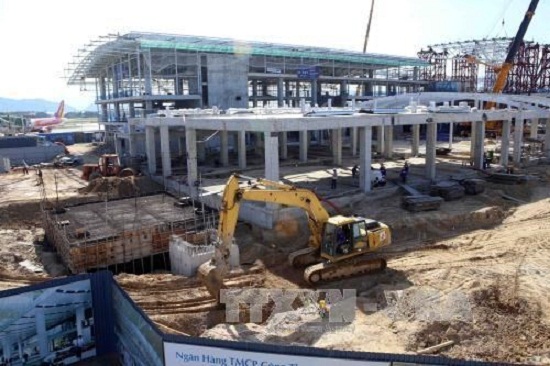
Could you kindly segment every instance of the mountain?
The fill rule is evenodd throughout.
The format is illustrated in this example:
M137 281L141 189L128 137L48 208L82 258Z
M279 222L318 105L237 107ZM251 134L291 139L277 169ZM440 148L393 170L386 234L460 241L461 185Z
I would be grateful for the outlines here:
M60 101L53 102L42 99L17 99L1 98L0 96L0 113L13 112L44 112L53 113L56 111ZM71 112L78 111L72 107L65 104L65 112Z

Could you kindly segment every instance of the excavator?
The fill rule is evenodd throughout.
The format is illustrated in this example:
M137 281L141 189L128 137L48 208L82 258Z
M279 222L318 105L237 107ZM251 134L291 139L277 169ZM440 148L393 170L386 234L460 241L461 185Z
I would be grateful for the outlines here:
M210 293L219 301L219 292L223 287L223 280L230 270L229 255L239 214L241 201L251 201L269 203L301 208L307 212L310 235L307 247L289 254L289 262L293 267L304 268L304 278L309 284L314 284L382 270L386 267L386 259L373 257L372 253L391 243L391 233L388 226L380 222L362 217L330 216L315 193L309 190L261 178L255 179L234 174L229 178L223 193L218 228L218 241L213 258L199 267L198 276ZM249 182L242 187L238 178L243 178Z

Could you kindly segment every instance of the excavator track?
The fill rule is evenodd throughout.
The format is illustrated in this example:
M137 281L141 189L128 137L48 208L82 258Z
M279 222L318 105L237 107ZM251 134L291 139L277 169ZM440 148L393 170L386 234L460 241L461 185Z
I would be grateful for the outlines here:
M312 247L307 247L294 252L289 254L288 259L290 265L296 268L300 268L308 266L317 263L321 262L321 259L318 254L319 250Z
M309 283L314 285L319 283L326 282L353 277L359 275L375 273L384 270L387 265L386 260L382 258L355 258L334 263L325 262L312 265L306 268L304 272L304 279Z

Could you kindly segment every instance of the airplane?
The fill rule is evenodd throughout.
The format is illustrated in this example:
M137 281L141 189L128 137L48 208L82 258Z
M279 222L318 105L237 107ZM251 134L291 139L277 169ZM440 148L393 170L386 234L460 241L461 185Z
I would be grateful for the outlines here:
M64 100L62 100L59 105L56 112L55 111L54 117L44 118L39 118L31 119L29 126L32 132L43 132L45 131L50 132L54 126L60 126L64 121Z

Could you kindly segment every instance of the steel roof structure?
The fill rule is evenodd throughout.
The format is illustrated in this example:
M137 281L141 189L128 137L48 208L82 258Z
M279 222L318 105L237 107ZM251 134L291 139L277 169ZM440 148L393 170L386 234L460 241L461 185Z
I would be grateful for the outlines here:
M276 57L343 62L368 67L372 69L383 68L414 66L425 67L429 64L415 57L407 57L378 54L329 48L308 46L237 40L228 38L221 38L136 32L131 32L124 35L112 34L102 36L79 49L74 61L69 63L68 74L68 84L77 84L86 79L98 77L104 68L123 56L151 49L166 49L179 50L200 53L210 53Z

